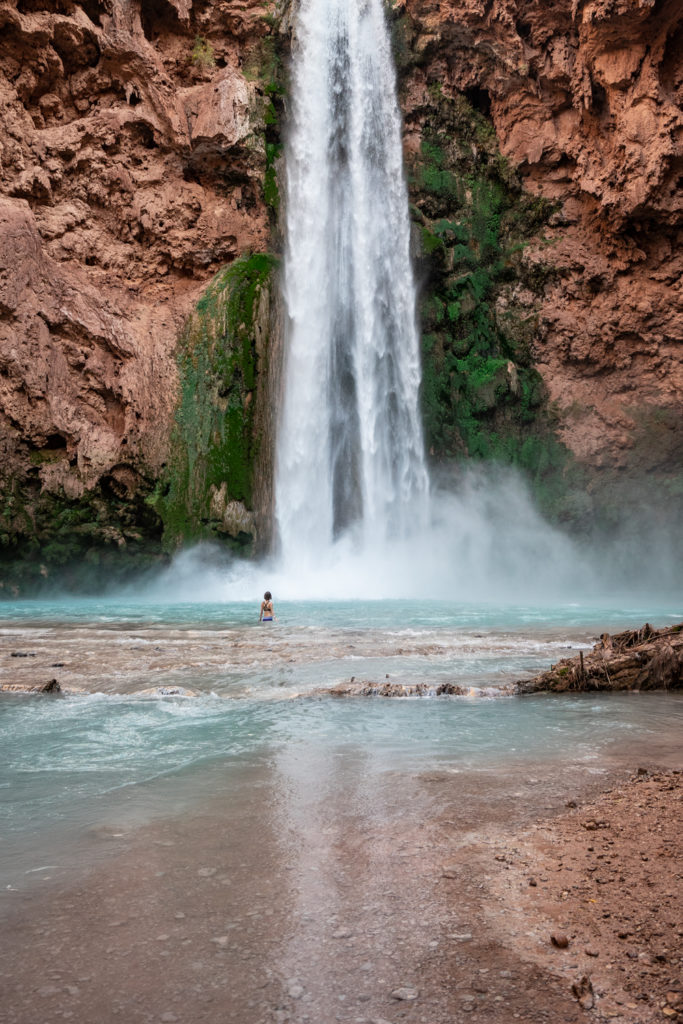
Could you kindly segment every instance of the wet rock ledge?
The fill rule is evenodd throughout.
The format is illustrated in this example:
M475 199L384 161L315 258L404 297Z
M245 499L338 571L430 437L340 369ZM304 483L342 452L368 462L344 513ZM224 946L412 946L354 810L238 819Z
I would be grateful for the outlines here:
M683 622L657 631L646 623L641 629L627 631L611 636L605 632L591 652L561 660L547 671L530 679L516 682L516 692L522 695L546 691L555 692L603 690L648 690L681 688L683 684Z

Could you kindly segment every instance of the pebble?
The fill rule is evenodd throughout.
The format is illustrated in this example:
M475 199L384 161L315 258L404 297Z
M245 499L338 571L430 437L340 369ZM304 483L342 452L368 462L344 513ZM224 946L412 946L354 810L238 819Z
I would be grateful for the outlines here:
M566 949L569 945L569 941L567 936L561 933L555 933L550 936L550 940L553 946L560 949Z
M199 869L197 873L201 877L210 877L216 874L217 870L218 869L214 868L205 867Z
M339 928L333 933L332 937L336 939L350 938L353 934L351 930L347 928Z
M401 1001L412 1001L417 999L419 995L419 991L415 988L407 986L403 986L390 992L391 998Z
M593 988L590 976L585 975L578 982L574 982L571 987L571 992L584 1010L589 1010L593 1008L595 1001Z
M289 984L287 989L289 997L296 1000L300 999L304 994L304 989L302 985L298 982L294 982Z
M160 1019L165 1024L172 1024L178 1020L177 1016L170 1012L165 1012L161 1014Z
M461 941L465 942L467 941L471 941L473 937L471 933L450 933L447 937L453 940Z
M599 951L593 949L588 947L586 947L584 951L587 956L594 957L598 957L599 955Z

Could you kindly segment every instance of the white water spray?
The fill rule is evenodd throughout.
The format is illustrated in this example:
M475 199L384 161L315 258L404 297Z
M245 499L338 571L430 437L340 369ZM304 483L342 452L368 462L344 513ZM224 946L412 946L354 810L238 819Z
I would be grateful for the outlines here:
M284 564L301 566L327 560L335 542L372 552L424 530L428 520L428 483L418 402L420 367L414 284L409 252L410 222L402 162L401 129L390 43L381 0L302 0L298 18L292 81L292 115L286 155L286 236L284 294L287 316L283 406L279 429L275 488L277 526Z

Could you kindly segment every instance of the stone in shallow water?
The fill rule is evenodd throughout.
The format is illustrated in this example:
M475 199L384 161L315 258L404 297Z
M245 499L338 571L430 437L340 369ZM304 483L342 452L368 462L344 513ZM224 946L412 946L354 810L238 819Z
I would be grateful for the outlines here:
M7 683L0 685L0 691L5 692L28 693L26 694L41 693L56 694L61 692L61 687L57 679L53 679L43 683L30 684L16 683Z
M420 992L415 988L407 986L403 986L394 990L390 994L392 998L401 1001L412 1001L418 998Z

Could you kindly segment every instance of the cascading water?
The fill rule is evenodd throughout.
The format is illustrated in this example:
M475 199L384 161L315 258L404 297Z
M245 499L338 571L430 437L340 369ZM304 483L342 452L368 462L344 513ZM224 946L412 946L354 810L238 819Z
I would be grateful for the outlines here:
M403 174L401 127L391 49L382 0L299 0L292 71L290 119L286 151L284 297L286 311L284 367L275 480L276 517L279 551L262 564L236 562L217 580L216 593L242 601L247 593L257 600L267 587L278 601L289 599L380 599L519 600L590 592L603 573L535 509L521 478L499 466L461 468L456 488L430 492L419 410L420 365L407 190ZM206 570L190 556L177 562L183 594L195 579L202 596L207 592Z
M414 283L409 253L410 222L402 162L401 130L392 57L382 0L300 0L292 80L292 112L286 156L286 242L283 291L287 313L283 406L279 429L276 478L276 516L284 561L318 558L340 538L350 534L360 550L419 532L426 524L429 488L418 402L420 367Z

